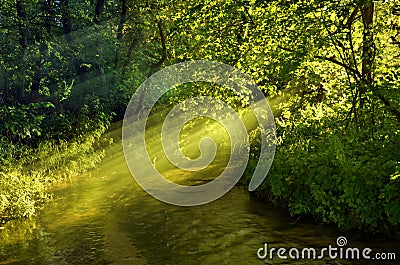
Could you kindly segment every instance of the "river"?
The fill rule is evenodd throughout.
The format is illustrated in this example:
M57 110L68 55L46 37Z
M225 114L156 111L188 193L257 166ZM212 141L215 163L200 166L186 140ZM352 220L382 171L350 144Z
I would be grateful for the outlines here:
M305 259L287 260L278 258L275 251L273 258L259 259L256 252L268 242L268 248L314 248L319 250L330 245L337 248L336 239L340 236L346 236L348 242L346 247L371 248L375 252L398 252L400 242L354 233L343 234L332 227L323 226L301 220L297 222L283 211L249 196L244 187L236 187L223 197L209 204L193 207L181 207L165 204L151 197L137 185L128 171L120 145L113 144L107 151L107 155L98 168L52 187L54 195L52 200L32 219L8 222L0 231L0 264L140 264L286 264L374 264L371 260L360 260L330 259L326 253L323 259L309 260ZM390 264L387 260L376 264Z

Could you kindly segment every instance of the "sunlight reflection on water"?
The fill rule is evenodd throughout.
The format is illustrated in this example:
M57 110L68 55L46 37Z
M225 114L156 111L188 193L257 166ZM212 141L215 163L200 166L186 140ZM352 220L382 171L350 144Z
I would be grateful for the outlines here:
M335 242L340 233L334 229L303 222L294 223L285 213L250 197L244 187L236 187L225 196L207 205L192 207L179 207L166 204L156 200L140 189L131 176L126 166L122 153L114 154L120 152L120 146L115 145L107 150L108 154L99 169L55 187L54 200L47 204L37 217L28 220L9 222L0 233L0 264L172 264L266 264L257 258L256 250L268 241L272 246L309 247L324 247ZM368 242L353 235L347 237L351 245L359 247L367 246L375 249L390 250L397 250L398 242L379 240ZM316 264L353 264L353 262L321 260L312 262ZM273 260L267 264L285 264L289 261ZM310 264L309 260L294 262L290 260L289 264Z

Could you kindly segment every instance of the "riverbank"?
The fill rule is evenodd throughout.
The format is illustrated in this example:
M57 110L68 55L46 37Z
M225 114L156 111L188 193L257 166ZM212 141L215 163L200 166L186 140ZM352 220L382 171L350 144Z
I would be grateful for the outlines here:
M388 253L397 252L398 242L375 237L371 240L359 234L340 233L334 226L326 226L308 222L295 222L287 213L267 203L251 198L245 187L234 187L229 193L217 200L199 207L180 207L164 203L153 198L140 188L130 174L119 145L113 145L105 150L107 154L96 169L83 174L62 185L55 185L53 200L46 204L45 208L32 218L8 222L0 233L0 263L25 265L34 264L48 265L53 264L114 264L118 265L139 264L197 264L201 265L218 264L241 264L298 263L350 265L355 263L369 265L374 263L369 260L359 260L329 259L326 251L324 260L281 260L275 255L273 260L262 260L257 257L257 250L267 242L270 248L316 248L319 255L321 249L330 245L335 247L337 238L344 235L347 239L349 247L370 248L376 253ZM385 264L398 264L391 260L385 260Z
M334 225L342 231L359 231L373 235L380 234L390 238L400 239L400 186L398 153L399 139L395 132L380 141L373 139L367 139L361 130L353 131L349 130L346 135L338 131L322 135L310 135L306 137L295 137L293 132L286 128L286 141L278 147L272 166L264 183L256 190L255 195L263 201L271 202L278 207L286 209L295 219L304 216L312 217L317 223ZM253 166L249 166L245 178L246 184L251 180ZM258 158L252 158L248 165L255 165ZM301 130L297 129L296 133L301 134ZM292 139L301 139L298 143Z
M390 238L400 238L399 219L399 179L386 177L393 168L389 166L377 173L380 166L374 159L372 149L364 149L364 155L369 162L361 166L348 150L361 150L358 141L348 142L347 137L342 137L339 146L336 135L324 137L323 145L318 138L309 143L307 148L297 143L288 141L283 145L279 146L271 169L266 180L254 194L262 201L271 202L277 207L287 210L293 218L312 217L317 223L334 225L342 231L360 230L365 233L380 234ZM52 183L69 178L96 167L103 157L120 156L122 152L120 144L111 145L112 141L120 143L122 121L111 124L108 128L104 127L86 135L67 142L56 144L48 142L41 144L38 148L27 151L24 159L12 161L1 172L0 186L2 190L0 200L0 218L2 223L12 219L32 216L47 201L51 199L51 192L48 187ZM257 162L257 154L253 151L243 182L249 182ZM396 143L388 142L385 149L381 150L380 159L384 160L387 155L391 154ZM372 171L375 175L368 177L370 181L364 181ZM253 142L257 137L253 135Z
M69 141L61 141L57 143L53 141L47 141L41 142L37 148L25 148L22 158L16 159L12 158L6 161L2 161L2 166L0 172L0 224L3 224L9 220L30 217L34 215L52 196L49 187L52 184L69 178L75 176L95 167L105 155L102 145L107 144L108 139L100 137L105 131L106 127L100 125L97 129L85 135L77 137Z

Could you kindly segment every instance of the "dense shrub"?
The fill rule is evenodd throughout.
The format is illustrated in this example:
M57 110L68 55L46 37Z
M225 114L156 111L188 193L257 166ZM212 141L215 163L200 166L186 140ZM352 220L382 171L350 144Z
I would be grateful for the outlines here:
M14 218L25 217L33 215L38 207L50 197L47 188L50 183L73 176L94 167L104 155L102 148L97 148L100 137L109 126L112 116L101 113L91 116L87 110L83 109L73 116L62 115L56 116L45 115L43 110L52 106L48 104L42 103L34 105L23 105L16 107L7 107L1 109L5 126L1 128L0 141L0 223ZM39 109L40 113L35 113Z
M368 127L348 127L344 133L344 123L331 108L323 104L306 106L291 118L278 120L278 129L281 133L281 143L278 148L273 164L267 179L260 189L259 193L269 194L274 202L286 206L292 215L310 214L325 223L334 223L344 230L356 228L362 228L371 231L381 231L389 233L391 229L399 227L400 221L400 152L400 142L399 131L383 128L372 136Z

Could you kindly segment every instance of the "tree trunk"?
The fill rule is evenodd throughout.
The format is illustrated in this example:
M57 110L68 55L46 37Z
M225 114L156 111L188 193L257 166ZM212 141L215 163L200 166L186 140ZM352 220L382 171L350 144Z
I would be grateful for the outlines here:
M53 24L54 18L54 0L44 0L43 7L44 13L44 26L49 36L51 36L51 32Z
M133 39L130 45L126 54L126 59L123 66L124 66L124 73L127 69L127 68L130 64L132 58L132 54L134 51L134 50L138 48L142 40L142 35L140 32L138 37L137 35L134 40Z
M71 35L72 29L71 21L70 16L69 0L61 0L61 8L62 20L62 24L63 32L67 41L69 42L73 41L73 39Z
M123 30L126 20L127 10L127 0L120 0L121 4L121 12L120 19L117 31L117 35L116 52L114 66L115 69L119 67L120 63L120 54L121 44L124 34Z
M95 14L93 20L95 24L99 24L100 22L99 18L103 11L104 10L105 0L97 0L96 6L95 9Z
M45 58L48 47L43 41L41 44L40 42L39 49L40 55L36 63L36 67L32 82L31 89L31 98L33 98L38 97L41 84L42 77L43 66L45 62Z
M365 99L365 93L372 88L373 82L373 75L374 51L375 47L374 42L373 26L374 8L374 0L365 0L363 4L360 8L362 16L363 24L363 31L362 54L362 82L361 87L359 91L360 99L360 106L362 107L364 103Z
M167 57L166 40L162 25L162 22L159 20L157 20L157 26L159 31L161 44L162 48L161 53L161 57L159 61L152 65L151 65L147 78L146 82L148 82L150 77L159 70L165 61L166 61ZM136 110L136 113L140 114L144 104L145 97L147 93L146 86L145 87L140 96L139 103Z
M17 100L21 102L23 102L25 97L25 88L26 84L25 79L25 73L26 69L25 65L27 45L27 41L26 20L26 14L25 9L21 0L16 0L17 23L18 27L19 35L20 54L18 62L19 64L18 70L19 68L19 73L18 77L19 79L18 96Z
M48 47L44 40L46 37L50 37L52 29L54 16L54 0L44 0L42 9L44 13L43 22L44 27L46 30L47 34L38 34L38 40L40 41L39 48L39 52L40 54L38 59L37 59L35 72L33 76L30 95L30 101L39 96L39 92L41 84L42 77L43 66L45 62L46 54Z
M6 67L4 67L4 65L1 66L2 70L2 85L2 89L4 93L6 100L8 100L10 96L9 93L9 82L8 75Z
M74 42L74 37L72 34L73 29L70 14L69 0L62 0L61 2L62 24L64 36L69 45L71 49L74 49L73 40ZM74 55L73 54L72 63L73 61L75 75L78 79L79 82L82 83L86 81L86 74L87 70L86 67L82 67L82 61Z

